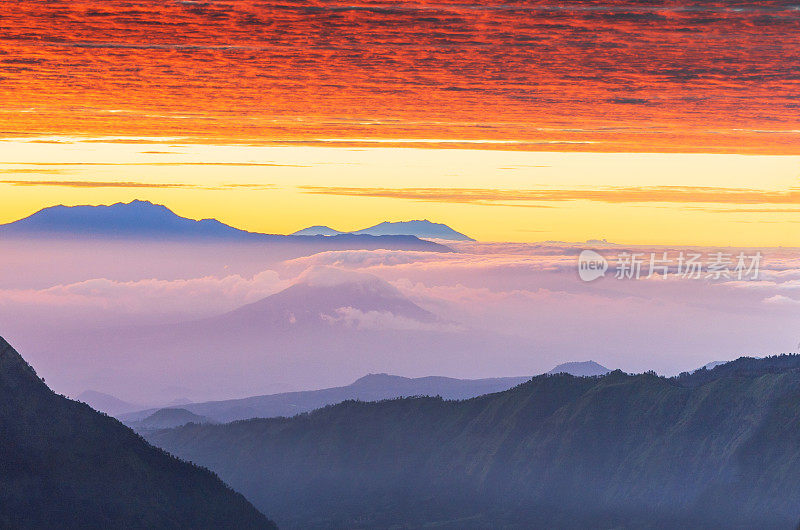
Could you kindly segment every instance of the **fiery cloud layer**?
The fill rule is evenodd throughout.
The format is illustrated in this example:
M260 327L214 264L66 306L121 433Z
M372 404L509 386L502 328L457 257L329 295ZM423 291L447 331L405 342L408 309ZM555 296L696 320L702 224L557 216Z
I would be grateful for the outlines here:
M242 0L236 1L7 1L0 1L0 120L4 136L56 134L109 134L131 136L189 136L203 142L258 141L373 145L376 139L399 145L574 151L690 151L800 154L797 126L800 58L800 11L785 2L669 1L640 2L612 0L551 3L540 0L478 3L369 1L358 4L333 0L291 2Z

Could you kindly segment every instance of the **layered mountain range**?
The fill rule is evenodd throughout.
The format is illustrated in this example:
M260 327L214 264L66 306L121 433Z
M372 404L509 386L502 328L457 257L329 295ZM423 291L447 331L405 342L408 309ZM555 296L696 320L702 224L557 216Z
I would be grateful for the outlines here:
M346 386L248 397L239 399L182 404L163 408L154 408L132 411L129 407L115 415L135 429L152 430L156 424L162 428L175 427L188 423L221 423L254 418L289 417L349 400L372 401L415 396L438 396L444 399L467 399L491 393L503 391L530 380L531 376L504 377L477 379L460 379L437 376L411 378L382 373L367 375ZM562 363L547 373L553 374L566 373L581 377L589 377L608 374L610 370L593 361ZM107 399L89 402L92 406L117 404L112 395ZM85 392L78 397L94 398L97 392Z
M176 414L170 418L172 423L163 426L177 426L191 422L199 423L212 421L225 422L254 418L289 417L348 400L371 401L410 396L440 396L446 399L465 399L507 389L529 380L530 376L477 379L471 380L432 376L412 378L386 374L369 374L346 386L315 390L282 393L237 399L187 404L172 408L152 409L123 413L118 416L125 423L137 429L151 426L142 422L160 412L168 410L182 410L190 414Z
M450 401L433 397L405 398L372 403L349 401L296 417L242 421L224 425L192 425L150 433L150 441L180 456L208 465L261 509L269 511L286 528L368 527L515 528L793 528L800 517L800 356L787 355L762 359L744 358L716 367L665 379L650 372L632 376L616 370L604 376L541 375L512 389L463 401Z
M323 225L318 225L306 228L293 233L292 235L315 235L332 236L344 234L369 235L379 236L384 235L413 235L420 238L459 241L473 241L475 240L462 233L456 231L444 224L432 222L428 220L411 220L413 221L385 222L363 229L347 232L340 231Z
M88 205L70 206L59 205L45 208L23 219L0 225L0 238L107 238L121 240L239 242L293 243L320 246L324 249L369 248L387 248L413 250L449 251L448 247L424 239L431 238L458 240L471 240L445 225L426 221L414 221L398 223L382 223L371 228L354 232L340 232L316 226L290 235L268 234L242 230L213 219L194 220L180 216L165 206L141 200L134 200L128 203L92 206Z

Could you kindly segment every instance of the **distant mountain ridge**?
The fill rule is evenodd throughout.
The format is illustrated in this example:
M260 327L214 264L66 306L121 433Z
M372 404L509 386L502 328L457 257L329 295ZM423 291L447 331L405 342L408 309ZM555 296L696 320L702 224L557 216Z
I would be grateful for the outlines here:
M660 377L651 372L631 376L618 370L601 377L575 377L564 373L540 376L506 391L457 402L428 397L396 399L370 403L349 401L297 417L242 421L223 425L192 425L150 434L151 442L217 471L258 506L267 507L284 528L370 527L523 528L756 528L763 529L796 528L800 512L800 355L761 359L746 358L672 378Z
M0 237L31 237L136 239L174 241L219 241L293 243L319 246L323 249L378 248L421 250L444 252L451 251L448 247L410 235L392 235L342 234L329 237L302 235L285 235L251 232L235 228L214 219L193 220L179 216L165 206L142 200L134 200L128 203L93 206L86 205L74 206L59 205L45 208L25 218L9 223L0 225Z
M550 374L566 373L574 376L583 377L600 376L605 375L611 372L611 370L591 360L590 361L576 362L569 362L560 364L548 372Z
M136 431L142 433L150 431L176 427L191 423L202 424L217 423L209 418L195 414L183 408L163 408L156 411L152 414L136 422L129 422L128 425Z
M94 411L88 406L53 393L22 358L4 339L0 338L0 528L275 528L274 524L261 514L239 494L234 492L208 471L179 460L147 444L135 433L114 419Z
M127 402L112 395L92 390L87 390L78 395L75 400L86 403L96 410L113 416L142 409L142 407L136 404Z
M214 317L213 321L227 321L238 326L251 324L263 326L269 324L284 326L288 324L295 328L308 324L330 323L339 318L343 309L356 310L362 314L371 312L391 314L396 317L403 317L420 322L433 322L437 320L436 316L413 303L389 283L377 277L366 274L354 274L354 278L328 285L305 281L297 283L279 292L256 302L244 306L219 317Z
M237 229L213 219L193 220L179 216L165 206L142 200L134 200L128 203L92 206L87 205L71 206L59 205L45 208L27 217L11 223L0 226L0 233L12 234L58 234L69 233L88 236L113 235L120 237L179 237L241 239L252 237L258 234Z
M476 379L460 379L437 376L412 378L382 373L366 375L346 386L315 390L299 391L227 400L192 403L168 408L185 410L206 419L222 423L253 418L289 417L348 400L369 401L415 396L439 396L445 399L463 400L491 393L504 391L530 380L532 376L523 376ZM610 370L592 361L563 363L551 370L549 374L566 373L576 376L594 376L608 374ZM129 411L116 415L126 424L137 429L141 420L149 415L166 409L149 408L136 411ZM186 419L185 423L196 420Z
M327 226L320 225L316 225L299 230L291 234L295 236L331 236L345 234L346 232L339 231L331 228Z
M343 234L370 235L376 236L389 235L411 235L422 238L438 239L456 241L473 241L475 240L462 233L456 231L443 223L436 223L426 220L411 220L413 221L390 222L383 222L367 228L350 232L339 231L326 226L319 225L306 228L293 233L292 235L317 235L330 236Z
M190 404L179 407L191 413L222 423L253 418L289 417L348 400L371 401L411 396L440 396L446 399L467 399L481 395L505 390L529 380L530 376L477 379L473 380L432 376L417 378L410 378L385 374L369 374L346 386L315 390L292 392L229 400ZM119 415L120 420L137 429L140 421L158 410L150 409Z

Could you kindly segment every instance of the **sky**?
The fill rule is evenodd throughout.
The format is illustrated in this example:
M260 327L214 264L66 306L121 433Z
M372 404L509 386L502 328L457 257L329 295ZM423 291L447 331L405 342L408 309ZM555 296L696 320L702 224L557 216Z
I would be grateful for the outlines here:
M343 2L335 0L286 3L274 1L97 1L39 1L2 3L3 87L4 130L30 135L61 133L137 136L191 136L206 140L273 140L311 142L320 139L413 139L514 140L524 149L614 151L726 151L734 147L750 153L796 152L798 9L788 2L674 1L641 2L613 0L498 2Z
M244 229L284 234L317 223L348 231L386 220L430 218L485 241L519 241L607 239L624 243L799 246L800 78L800 11L789 3L584 1L580 2L372 2L306 1L289 4L267 1L109 1L104 3L72 1L0 2L0 222L9 222L52 204L101 204L140 198L160 202L192 218L214 217Z
M368 372L473 377L541 374L560 362L589 360L633 372L652 369L670 375L714 361L797 350L800 309L800 5L788 1L680 0L489 0L483 1L197 0L0 0L0 223L14 222L47 206L152 201L192 219L213 218L245 230L284 234L319 224L348 232L388 221L425 219L446 224L479 241L453 244L453 253L365 250L296 255L257 245L94 240L0 240L0 329L58 392L104 391L139 402L222 398L347 384ZM390 312L337 306L319 328L292 335L291 325L253 326L232 335L224 314L288 289L323 269L375 277L441 320L417 323ZM588 246L610 258L625 251L656 255L764 253L762 276L745 281L726 277L579 280L577 255Z
M140 198L167 205L182 216L199 219L212 217L242 229L271 233L290 233L310 225L328 225L340 230L358 230L385 220L431 219L484 241L581 241L599 239L631 244L657 244L767 246L800 246L800 190L797 186L800 157L779 155L624 153L567 153L462 149L376 148L359 149L310 146L279 146L116 143L72 140L46 144L17 140L0 142L0 190L4 199L0 222L11 222L52 204L107 204Z

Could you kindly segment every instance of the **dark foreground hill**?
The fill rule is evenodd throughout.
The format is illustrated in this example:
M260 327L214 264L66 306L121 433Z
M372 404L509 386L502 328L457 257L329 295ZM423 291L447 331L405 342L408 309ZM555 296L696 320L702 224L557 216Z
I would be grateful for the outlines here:
M275 528L273 524L240 495L229 488L210 472L179 460L148 444L132 431L114 419L96 412L88 406L54 394L10 345L0 337L0 528Z
M174 453L209 466L258 506L289 528L338 527L362 528L435 526L439 528L793 528L800 519L800 357L785 356L761 360L743 359L718 368L671 379L649 374L629 375L616 371L602 377L580 378L565 374L540 376L507 391L463 401L447 401L435 398L409 398L373 403L347 402L290 419L249 420L223 425L193 425L154 433L150 440Z

